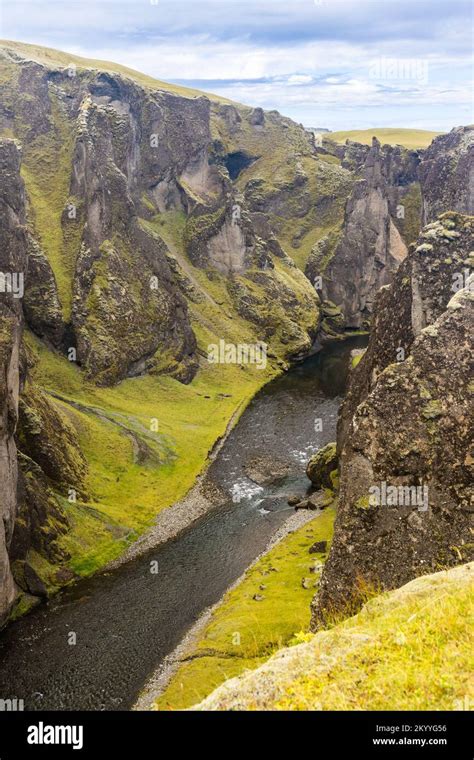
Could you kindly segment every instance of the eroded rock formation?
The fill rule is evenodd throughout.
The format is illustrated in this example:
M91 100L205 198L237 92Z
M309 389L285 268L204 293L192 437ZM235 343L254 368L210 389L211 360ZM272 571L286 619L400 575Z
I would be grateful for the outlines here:
M309 156L313 150L304 129L274 112L223 105L206 97L170 91L112 71L54 65L7 46L0 52L0 64L8 82L1 97L0 126L23 142L29 206L31 268L36 271L25 298L25 317L33 332L63 354L73 349L86 376L100 385L112 385L125 378L149 372L169 374L188 384L199 369L196 341L188 305L190 289L186 266L176 249L174 232L178 225L184 236L185 255L193 266L229 280L230 295L248 288L257 307L268 312L275 299L282 307L272 322L272 340L279 340L279 332L296 336L287 355L297 355L311 346L318 324L317 295L278 245L270 226L252 224L251 205L232 181L262 157L257 150L262 142L265 164L276 144L284 156L296 148ZM287 311L288 292L298 312L305 312L304 319ZM285 272L276 272L272 259L276 254L284 263Z

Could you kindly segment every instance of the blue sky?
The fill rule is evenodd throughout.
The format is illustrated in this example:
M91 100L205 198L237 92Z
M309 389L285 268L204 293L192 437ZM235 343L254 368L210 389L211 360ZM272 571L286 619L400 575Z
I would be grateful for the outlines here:
M470 0L19 0L17 0L1 0L0 37L50 46L84 56L117 61L159 78L219 93L231 99L279 111L308 126L342 129L397 126L443 130L473 122L473 7Z

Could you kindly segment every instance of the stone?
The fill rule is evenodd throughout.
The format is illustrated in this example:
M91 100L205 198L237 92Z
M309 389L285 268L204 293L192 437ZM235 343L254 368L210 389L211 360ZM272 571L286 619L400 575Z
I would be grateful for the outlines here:
M289 506L296 506L302 499L302 497L297 495L293 495L288 498L287 502Z
M309 548L309 552L310 554L319 553L325 553L327 550L328 542L326 541L318 541L320 542L316 542Z

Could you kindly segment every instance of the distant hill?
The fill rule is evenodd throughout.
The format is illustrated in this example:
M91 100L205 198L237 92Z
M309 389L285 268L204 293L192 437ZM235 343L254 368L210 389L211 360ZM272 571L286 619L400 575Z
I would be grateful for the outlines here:
M348 138L354 141L364 144L370 144L373 136L376 136L382 144L400 145L410 149L425 148L429 146L433 139L443 133L432 131L415 129L393 128L372 128L374 129L338 131L330 133L330 138L340 143L344 143Z

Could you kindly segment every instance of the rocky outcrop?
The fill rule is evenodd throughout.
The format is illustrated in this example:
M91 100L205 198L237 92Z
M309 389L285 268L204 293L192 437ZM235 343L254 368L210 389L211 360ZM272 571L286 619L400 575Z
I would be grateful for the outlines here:
M159 367L188 383L196 371L195 340L187 314L187 303L179 291L167 262L165 244L138 222L135 193L143 175L153 166L160 176L169 171L170 156L164 166L156 166L158 159L149 144L145 148L136 136L137 129L148 135L151 143L173 137L162 131L173 127L166 122L157 124L161 108L152 98L141 104L139 89L118 79L100 76L91 84L92 96L85 95L81 105L73 159L70 194L76 209L75 223L84 224L74 279L72 319L77 347L77 359L89 375L101 384L111 384L124 377L142 373ZM167 368L159 355L165 352L173 358ZM174 159L178 164L186 159L178 154ZM154 193L161 180L150 189Z
M472 521L474 509L472 439L472 336L474 324L472 286L468 278L473 263L474 219L450 212L426 227L390 286L383 288L376 300L373 330L367 352L354 370L338 429L341 479L339 507L332 548L313 607L313 629L321 625L333 612L354 604L361 587L394 588L423 573L469 560L472 554Z
M377 305L371 325L371 335L366 353L354 372L339 414L337 443L339 456L341 455L356 408L368 396L382 372L397 360L402 361L409 353L414 340L422 329L438 318L444 312L457 287L459 289L468 282L469 266L466 262L469 258L469 239L458 230L463 230L464 218L456 214L446 214L423 230L418 244L412 247L410 255L401 266L397 276L397 287L383 287L377 295Z
M69 554L60 545L59 539L70 530L70 521L66 504L88 497L86 482L88 467L80 447L76 432L65 416L51 399L33 383L25 377L19 404L19 418L16 438L19 455L19 467L20 473L17 514L9 553L15 579L20 590L34 596L47 597L51 591L72 579L75 575L68 567Z
M12 540L17 510L18 472L15 436L18 419L18 408L20 388L20 353L23 325L21 300L27 263L27 239L25 223L25 203L24 188L19 176L20 156L18 148L14 142L1 140L0 145L0 481L1 485L0 500L0 626L5 622L16 594L9 555L9 548Z
M65 330L62 315L62 307L59 299L56 282L51 266L39 245L32 235L28 233L28 275L23 302L23 309L26 321L28 325L36 335L49 343L56 348L60 348Z
M450 210L470 215L474 215L474 126L453 128L448 134L438 136L424 152L423 157L419 170L419 174L423 196L423 223L433 222L440 213Z

